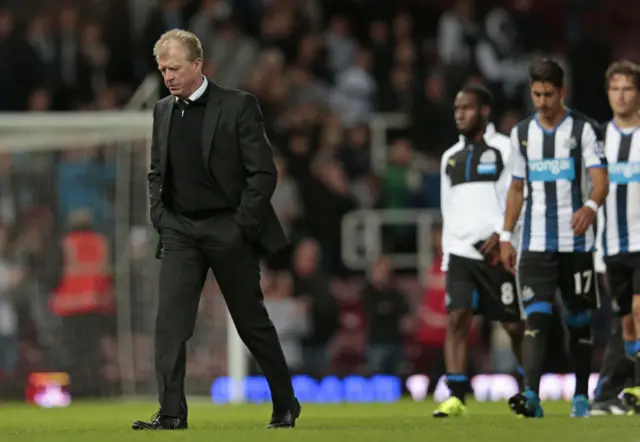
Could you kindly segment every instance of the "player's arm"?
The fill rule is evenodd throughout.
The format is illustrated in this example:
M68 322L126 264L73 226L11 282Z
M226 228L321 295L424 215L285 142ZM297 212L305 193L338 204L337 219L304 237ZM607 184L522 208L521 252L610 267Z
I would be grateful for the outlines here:
M511 152L509 158L508 171L511 175L511 178L507 194L504 222L502 229L502 236L501 241L509 242L512 234L518 222L524 201L524 182L526 175L526 161L520 149L519 141L517 133L517 128L513 128L511 135Z
M160 162L161 164L161 158L160 147L158 142L156 133L157 121L156 115L157 113L158 103L154 108L153 115L152 132L150 169L147 177L148 181L149 200L150 202L149 212L151 223L157 231L162 211L162 201L161 194L162 180Z
M589 196L589 200L594 201L599 209L603 205L607 197L609 190L609 179L607 169L606 167L590 167L589 172L592 183L592 188Z
M506 211L507 200L511 185L512 179L511 149L510 142L508 146L504 146L500 149L504 166L500 177L496 185L496 195L499 204L502 209L504 215ZM495 232L499 233L503 231L504 225L504 218L503 216L495 227Z
M516 126L511 133L511 150L508 168L511 174L511 180L507 194L506 205L503 228L500 237L500 254L503 265L508 271L515 272L516 260L516 253L511 242L513 233L518 222L524 201L524 182L526 178L526 160L520 149L520 145Z
M596 126L589 123L585 124L582 136L582 152L584 165L588 170L592 184L592 188L588 199L585 203L582 208L575 212L572 218L572 226L575 235L579 236L584 234L593 224L597 215L598 208L603 205L608 194L609 186L609 180L607 168L607 162L604 151L602 131Z
M514 231L518 222L524 201L524 179L514 179L511 182L507 196L505 215L504 219L502 241L508 241L504 236L509 236L508 242L511 240L511 235ZM509 235L504 235L507 231Z
M448 271L449 254L448 251L448 225L447 221L450 208L451 188L451 183L447 171L448 162L451 156L450 151L448 151L442 156L440 168L441 183L440 184L440 201L442 220L442 236L441 243L443 256L442 259L441 270L444 272Z

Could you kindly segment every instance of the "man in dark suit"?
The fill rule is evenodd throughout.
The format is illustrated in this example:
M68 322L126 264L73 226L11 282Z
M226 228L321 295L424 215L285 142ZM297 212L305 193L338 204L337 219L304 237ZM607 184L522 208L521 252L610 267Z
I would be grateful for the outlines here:
M155 362L159 392L160 409L150 422L135 421L133 429L187 429L187 405L184 392L187 341L193 334L201 291L209 268L213 271L240 336L259 364L269 384L273 402L273 413L269 428L293 427L301 409L293 391L292 382L276 331L263 304L258 259L259 252L272 253L286 246L286 238L270 202L277 178L270 145L265 133L262 115L255 97L247 93L218 86L202 75L202 46L194 34L178 29L163 34L153 50L158 66L171 95L157 102L154 111L151 164L148 176L150 199L150 218L160 237L159 256L161 260L159 305L156 319Z

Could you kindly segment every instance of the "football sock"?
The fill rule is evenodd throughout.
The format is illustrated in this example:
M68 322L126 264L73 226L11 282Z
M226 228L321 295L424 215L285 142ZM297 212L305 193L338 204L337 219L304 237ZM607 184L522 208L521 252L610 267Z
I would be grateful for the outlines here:
M525 334L523 344L523 363L528 387L537 394L539 393L539 386L546 354L546 345L548 334L551 324L552 316L545 312L533 312L527 316Z
M567 313L565 319L570 335L570 350L572 357L576 379L575 395L587 395L589 379L591 372L591 367L593 347L593 340L591 326L591 313L588 311L575 314Z
M447 382L447 385L451 392L451 395L459 399L464 403L466 394L468 390L468 377L463 374L447 374L446 378Z

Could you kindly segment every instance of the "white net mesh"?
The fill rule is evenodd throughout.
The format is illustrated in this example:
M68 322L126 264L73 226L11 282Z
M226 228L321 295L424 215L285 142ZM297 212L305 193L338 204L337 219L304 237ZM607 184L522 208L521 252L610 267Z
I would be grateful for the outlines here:
M71 374L71 391L74 396L154 395L156 391L153 363L153 336L159 262L153 258L157 235L148 224L148 203L146 179L151 121L150 113L123 113L46 115L41 116L9 115L0 120L0 220L9 240L4 245L0 234L0 372L0 397L24 395L25 380L30 373L60 371ZM187 394L208 395L214 378L226 374L226 311L214 281L208 281L204 289L196 331L190 342L187 373Z

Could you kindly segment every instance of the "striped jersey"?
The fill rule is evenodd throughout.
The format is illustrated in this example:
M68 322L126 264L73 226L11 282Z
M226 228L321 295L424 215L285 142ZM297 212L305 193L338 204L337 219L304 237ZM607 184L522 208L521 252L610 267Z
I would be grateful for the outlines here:
M637 128L630 130L622 130L612 121L605 126L605 153L608 165L609 179L610 183L609 192L605 203L599 212L599 224L602 228L602 251L604 256L611 256L620 253L640 251L640 132Z
M564 119L553 130L546 130L540 125L537 114L522 121L511 132L511 171L514 179L525 180L526 185L521 244L521 251L548 252L566 252L595 251L595 232L591 226L584 235L576 236L571 227L571 220L573 213L580 209L588 198L590 178L586 170L593 167L606 167L601 131L596 123L578 112L568 111Z

